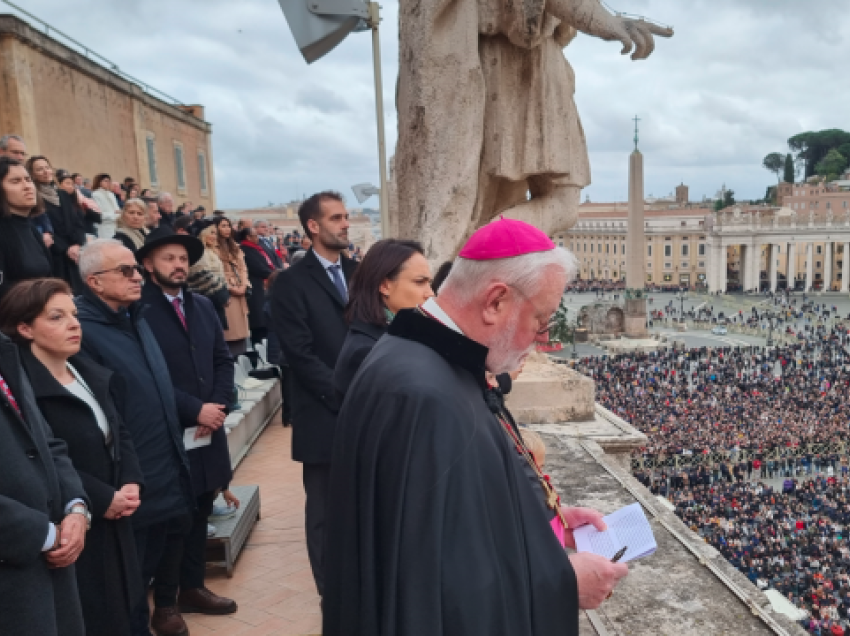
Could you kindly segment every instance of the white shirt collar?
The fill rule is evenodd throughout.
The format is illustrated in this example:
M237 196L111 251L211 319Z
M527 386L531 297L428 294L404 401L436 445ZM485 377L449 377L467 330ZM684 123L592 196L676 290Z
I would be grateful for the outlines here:
M163 292L169 302L173 304L174 299L176 298L180 300L181 304L183 303L183 291L184 290L180 289L177 295L171 295L165 292Z
M341 265L341 260L338 254L337 262L332 262L320 255L317 251L313 250L314 254L322 265L326 270L330 267L336 265Z
M421 306L424 311L431 315L446 326L460 334L465 335L457 325L445 312L438 304L434 297L431 297Z

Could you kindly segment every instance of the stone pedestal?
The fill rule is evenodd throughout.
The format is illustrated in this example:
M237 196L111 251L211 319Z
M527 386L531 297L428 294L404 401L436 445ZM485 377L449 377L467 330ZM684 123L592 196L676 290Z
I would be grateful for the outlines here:
M595 405L595 384L591 379L578 373L567 366L551 362L544 354L534 353L527 360L521 374L513 383L512 391L506 398L507 405L517 422L523 424L538 423L577 422L590 421L594 419Z
M625 323L625 327L624 331L626 336L632 338L646 338L648 335L646 324L647 319L646 298L627 298L624 305Z

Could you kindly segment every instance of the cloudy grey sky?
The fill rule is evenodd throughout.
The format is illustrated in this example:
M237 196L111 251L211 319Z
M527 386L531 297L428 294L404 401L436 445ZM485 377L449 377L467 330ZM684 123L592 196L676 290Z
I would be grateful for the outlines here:
M608 0L614 9L644 15L676 27L676 37L660 43L651 59L637 63L619 55L619 45L580 35L564 52L577 73L576 99L587 137L593 177L587 193L594 202L627 199L627 157L632 148L633 116L641 116L641 148L646 158L646 193L668 195L681 180L690 185L692 200L713 194L724 183L743 198L759 198L775 178L760 166L764 154L787 150L786 138L804 130L850 127L850 84L846 83L850 46L850 13L842 0ZM214 153L219 205L226 208L268 205L327 188L339 189L352 201L351 184L378 180L370 34L356 34L325 58L308 67L295 46L277 0L76 0L71 4L57 0L15 0L27 9L117 63L123 70L188 103L202 103L214 128ZM394 89L397 72L397 0L384 0L382 38L388 142L392 150L396 136ZM11 12L0 2L0 13Z

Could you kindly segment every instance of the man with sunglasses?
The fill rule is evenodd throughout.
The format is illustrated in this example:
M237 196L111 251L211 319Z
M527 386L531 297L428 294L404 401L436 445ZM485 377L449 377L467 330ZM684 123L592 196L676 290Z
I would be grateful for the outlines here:
M112 387L117 407L133 439L145 481L141 505L132 519L138 557L142 570L145 591L175 533L183 538L175 528L191 522L190 513L194 507L188 460L184 449L174 391L165 359L150 327L141 314L142 275L133 253L116 240L100 239L86 245L80 252L79 266L86 288L76 302L83 333L82 352L114 373ZM175 605L175 599L154 599L157 610L151 622L146 597L140 599L131 620L134 636L150 636L152 626L159 636L185 633L186 626Z

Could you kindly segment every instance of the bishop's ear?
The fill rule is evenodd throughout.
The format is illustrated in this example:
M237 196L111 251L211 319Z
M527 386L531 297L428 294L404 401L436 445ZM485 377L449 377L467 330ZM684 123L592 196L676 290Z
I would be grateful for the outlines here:
M503 321L506 315L509 311L513 300L512 295L516 293L505 284L500 282L495 282L486 288L482 310L482 319L485 325L496 325Z

